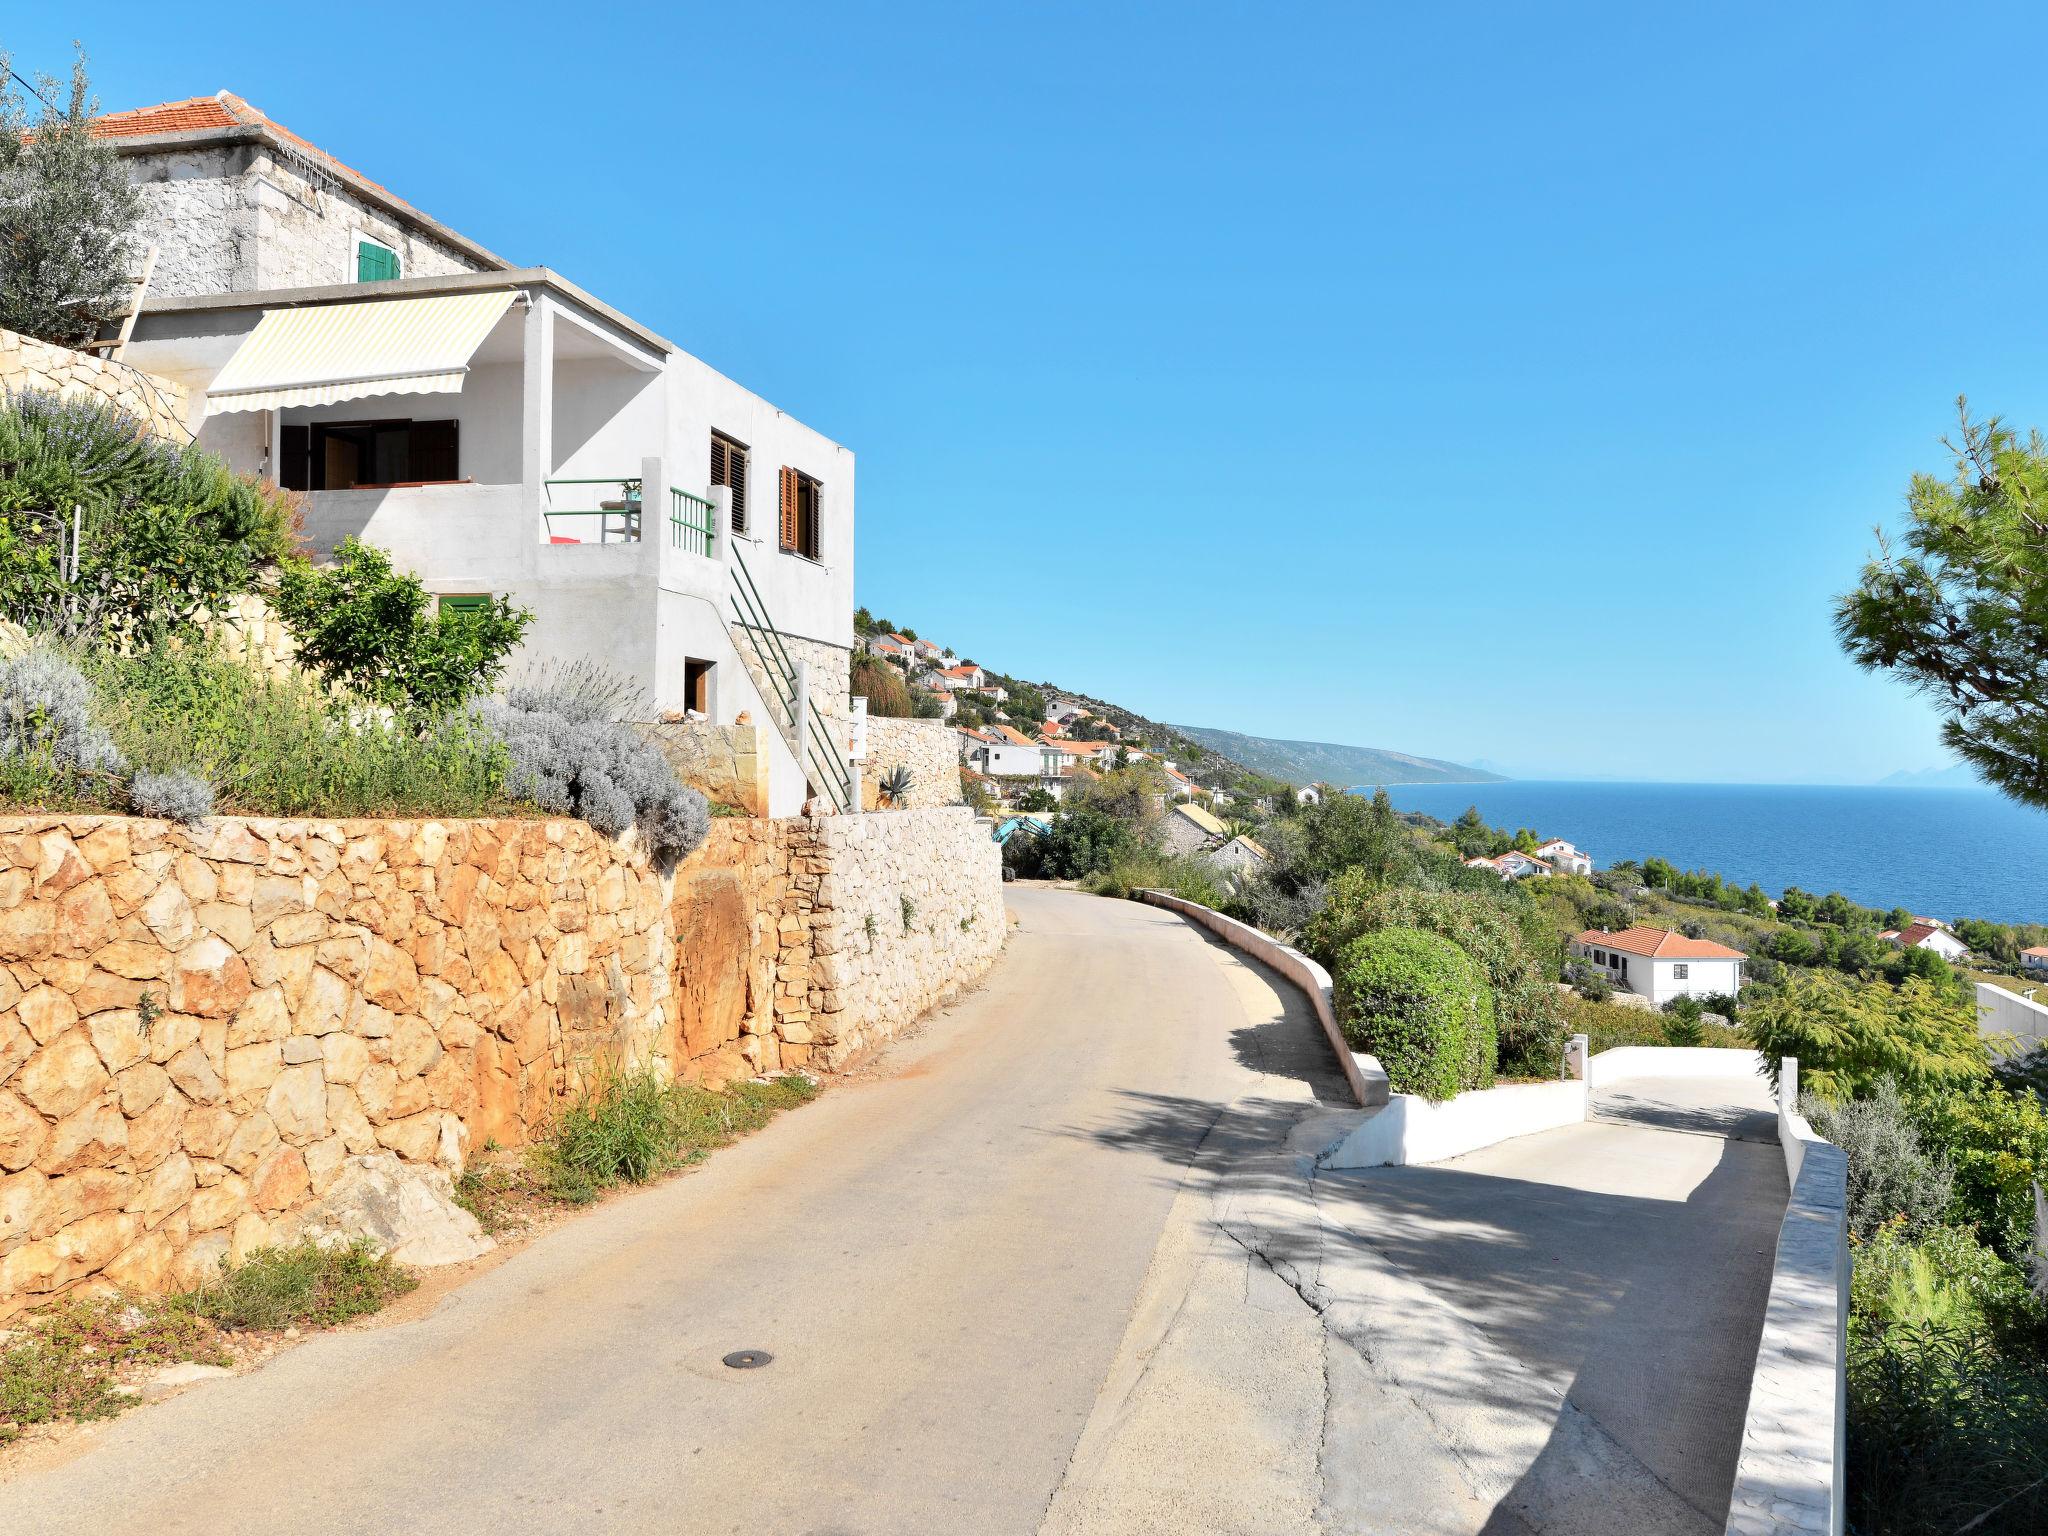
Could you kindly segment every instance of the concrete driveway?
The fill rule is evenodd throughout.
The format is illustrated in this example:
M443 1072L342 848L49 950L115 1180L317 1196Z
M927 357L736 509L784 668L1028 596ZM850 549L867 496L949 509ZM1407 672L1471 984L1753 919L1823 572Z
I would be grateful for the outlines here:
M1299 993L1168 913L1070 893L1022 888L1010 896L1019 923L991 981L857 1078L671 1183L618 1200L545 1236L413 1322L317 1337L251 1375L209 1384L113 1423L69 1463L0 1486L0 1530L44 1533L665 1532L880 1532L1705 1531L1726 1486L1783 1187L1775 1148L1646 1123L1580 1125L1433 1168L1315 1176L1310 1161L1344 1107L1340 1083ZM734 1372L719 1359L743 1347L772 1352L767 1368Z

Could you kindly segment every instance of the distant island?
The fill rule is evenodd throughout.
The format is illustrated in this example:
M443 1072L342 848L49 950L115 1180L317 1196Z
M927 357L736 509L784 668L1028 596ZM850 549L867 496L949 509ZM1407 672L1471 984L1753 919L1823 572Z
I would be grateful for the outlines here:
M1966 764L1951 764L1946 766L1915 771L1901 770L1891 773L1876 781L1877 787L1890 787L1981 788L1986 787L1976 771Z
M1389 750L1332 743L1270 739L1209 727L1177 726L1171 728L1259 773L1300 787L1319 782L1346 788L1363 785L1505 782L1505 776L1473 767Z

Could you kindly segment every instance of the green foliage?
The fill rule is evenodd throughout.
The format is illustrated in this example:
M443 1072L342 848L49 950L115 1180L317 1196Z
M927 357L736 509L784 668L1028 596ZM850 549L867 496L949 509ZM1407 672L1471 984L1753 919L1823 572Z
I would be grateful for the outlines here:
M1449 939L1477 962L1491 991L1501 1069L1520 1075L1549 1076L1557 1071L1565 1035L1556 992L1531 952L1520 917L1491 892L1423 889L1378 884L1367 865L1344 870L1332 884L1321 912L1307 924L1303 940L1310 953L1335 973L1340 956L1360 935L1392 928L1416 928Z
M16 1438L22 1427L111 1417L138 1400L117 1390L119 1368L134 1364L191 1360L212 1364L227 1364L213 1328L177 1298L130 1303L125 1297L69 1298L12 1325L14 1336L0 1345L0 1445Z
M1141 846L1134 826L1093 809L1067 810L1056 816L1049 831L1042 837L1012 836L1004 846L1007 862L1025 878L1079 880L1111 866Z
M236 474L212 454L147 436L136 421L101 402L27 392L0 398L0 614L35 632L89 638L127 647L154 645L170 635L192 634L204 613L253 588L260 573L288 553L293 537L291 505L284 495ZM75 507L83 516L77 581L64 580L60 523L68 527Z
M1057 798L1044 788L1034 785L1018 796L1015 802L1016 809L1029 812L1045 812L1057 809L1059 803Z
M503 812L511 805L505 786L508 759L502 742L467 717L452 716L415 727L341 710L304 676L276 677L198 646L168 646L128 655L101 655L88 663L100 714L120 750L137 770L158 774L191 769L213 784L217 809L257 815L479 815ZM109 795L72 798L111 809L125 808ZM21 785L9 785L11 798L34 799Z
M741 1082L720 1093L694 1084L664 1083L650 1072L605 1073L561 1112L537 1150L538 1163L550 1193L559 1200L580 1205L618 1183L642 1183L693 1161L815 1096L817 1083L797 1073L762 1082Z
M1661 1046L1668 1043L1666 1016L1647 1009L1615 1001L1595 1000L1569 994L1560 996L1564 1034L1586 1033L1592 1054L1622 1046ZM1701 1022L1701 1044L1710 1047L1749 1048L1753 1043L1743 1030L1725 1028Z
M1215 867L1198 857L1175 857L1149 845L1135 844L1084 879L1084 887L1097 895L1124 898L1141 889L1161 889L1182 899L1223 911L1231 899L1231 889Z
M1668 1001L1663 1008L1665 1044L1676 1047L1696 1047L1703 1044L1704 1032L1702 1020L1703 1008L1699 1000L1688 995L1681 995Z
M1970 1003L1928 981L1911 977L1899 987L1859 985L1831 973L1801 973L1790 977L1781 992L1746 1009L1745 1027L1763 1053L1774 1084L1781 1057L1798 1057L1802 1087L1819 1097L1837 1100L1870 1091L1881 1077L1893 1077L1908 1086L1964 1082L1985 1077L1989 1062Z
M1846 1475L1849 1527L1865 1536L1945 1536L1966 1531L2018 1533L2048 1529L2048 1439L2040 1431L2048 1419L2048 1369L2038 1359L2005 1355L1987 1335L1960 1327L1924 1324L1852 1332L1848 1363L1849 1429Z
M1931 699L1944 718L1942 739L1988 781L2024 803L2048 808L2048 671L2040 662L2048 652L2048 539L2041 509L2048 504L2048 445L2036 431L2023 438L1996 418L1974 423L1959 399L1961 441L1948 444L1955 457L1951 478L1914 474L1906 497L1910 521L1898 547L1882 541L1877 558L1865 565L1856 588L1838 600L1835 627L1846 654L1866 669L1891 672Z
M877 790L883 805L900 806L908 801L914 786L914 777L907 766L898 765L880 776L877 781Z
M853 657L850 674L850 695L866 697L869 715L886 718L910 718L913 713L910 690L901 672L887 662L871 655L860 653Z
M0 326L71 347L88 340L123 306L140 253L134 230L143 207L113 144L94 137L89 126L99 107L91 95L82 49L75 59L68 87L46 75L38 75L39 115L31 129L25 92L16 87L8 54L0 50Z
M1464 1090L1491 1086L1495 1054L1493 1000L1479 965L1450 939L1412 927L1373 930L1350 942L1341 952L1333 975L1339 1024L1352 1048L1374 1054L1386 1070L1393 1090L1442 1101Z
M304 560L289 561L282 569L274 600L276 611L294 637L298 662L333 685L374 703L432 714L445 712L490 689L533 617L501 595L477 611L437 610L418 578L394 571L386 553L350 537L338 547L332 568L319 568Z
M193 1313L229 1329L281 1329L294 1326L331 1327L374 1312L417 1286L417 1278L364 1239L343 1245L323 1246L310 1240L291 1247L256 1249L240 1265L224 1265L220 1278L189 1294L186 1299Z
M1867 1097L1838 1103L1814 1099L1802 1105L1817 1133L1843 1150L1847 1160L1848 1230L1854 1240L1868 1239L1883 1229L1895 1230L1907 1241L1938 1228L1947 1219L1954 1189L1954 1172L1947 1158L1925 1145L1895 1082L1881 1078Z
M1898 1217L1880 1225L1856 1244L1852 1269L1851 1327L1867 1335L1898 1327L1918 1328L1930 1324L1989 1336L2006 1348L2024 1352L2048 1311L2032 1291L2024 1271L1983 1244L1970 1228L1936 1224L1914 1233L1908 1218Z
M913 931L918 909L914 900L907 894L899 894L899 910L903 933L907 935Z
M1989 1081L1956 1086L1932 1086L1907 1094L1911 1116L1925 1145L1939 1149L1954 1167L1955 1213L1968 1217L1996 1251L2016 1260L2028 1253L2032 1235L2032 1186L2037 1182L2048 1188L2048 1110L2034 1093L2010 1091Z

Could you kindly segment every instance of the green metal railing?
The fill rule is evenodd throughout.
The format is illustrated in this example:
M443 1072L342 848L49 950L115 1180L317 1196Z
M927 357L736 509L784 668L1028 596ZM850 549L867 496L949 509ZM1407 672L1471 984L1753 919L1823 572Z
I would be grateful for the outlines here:
M671 486L671 508L669 520L671 546L691 553L713 558L716 553L716 508L711 501Z
M565 478L545 480L543 516L550 542L611 544L640 542L643 487L640 477L615 477L611 478ZM564 498L575 502L594 501L595 506L555 506L557 487L577 489L564 491ZM588 525L577 520L598 519L594 541L583 534ZM616 495L607 496L591 487L616 487ZM557 520L562 520L562 531L558 532Z
M781 634L768 619L766 606L738 550L733 550L734 618L747 633L776 701L785 713L783 727L799 760L837 812L852 810L852 774L828 727L814 708L802 712L808 723L804 740L794 740L798 720L797 669Z

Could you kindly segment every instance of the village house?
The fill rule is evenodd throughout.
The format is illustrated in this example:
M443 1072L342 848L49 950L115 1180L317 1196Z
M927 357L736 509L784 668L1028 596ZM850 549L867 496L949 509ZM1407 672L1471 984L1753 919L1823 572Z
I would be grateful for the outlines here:
M2048 946L2030 946L2020 951L2019 962L2022 969L2031 973L2048 973Z
M1568 840L1561 838L1552 838L1539 843L1534 852L1536 857L1543 860L1559 873L1591 876L1594 866L1591 857L1579 850Z
M749 711L771 756L772 813L792 814L814 796L845 809L855 513L854 455L546 267L518 267L438 222L229 92L99 118L145 201L144 238L160 252L123 359L187 387L199 443L235 467L304 494L304 535L319 558L351 536L380 547L450 608L502 596L534 611L521 662L596 660L637 684L657 711L690 712L723 727Z
M1951 963L1957 962L1969 953L1967 945L1944 927L1922 918L1902 930L1885 930L1879 934L1879 939L1902 948L1919 948L1933 951Z
M1634 927L1623 931L1585 930L1571 940L1571 954L1602 970L1614 984L1644 997L1659 1008L1676 996L1718 994L1739 997L1743 952L1706 940L1692 939L1663 928Z
M1162 841L1165 851L1176 856L1188 856L1229 840L1231 835L1227 827L1208 810L1193 804L1174 805L1164 818Z
M1263 846L1247 836L1239 835L1208 852L1204 857L1211 865L1233 873L1244 873L1270 861L1270 856Z

